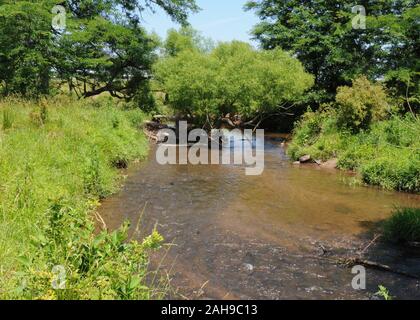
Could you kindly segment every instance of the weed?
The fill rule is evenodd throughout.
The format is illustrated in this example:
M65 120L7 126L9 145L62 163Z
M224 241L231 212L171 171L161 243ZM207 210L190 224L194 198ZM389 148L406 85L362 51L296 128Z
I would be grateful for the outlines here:
M6 130L12 128L14 120L12 110L9 108L4 108L2 112L2 126L3 130Z
M404 243L407 242L420 242L420 208L398 208L388 220L384 224L384 235L387 240L394 242Z
M162 239L158 233L154 233L143 242L129 241L127 237L128 223L117 231L96 233L92 216L98 205L99 199L117 190L119 174L115 164L115 160L124 161L125 166L131 161L146 156L148 146L146 137L137 129L145 117L139 110L119 110L106 100L104 106L100 101L92 106L89 101L60 97L43 101L35 106L32 102L10 98L0 102L0 108L3 112L3 128L8 130L3 133L0 151L0 298L7 299L144 299L157 298L157 291L145 285L145 278L148 272L148 253L160 247Z
M393 299L393 298L390 293L388 289L385 287L381 285L378 289L380 290L375 294L387 301L392 301Z

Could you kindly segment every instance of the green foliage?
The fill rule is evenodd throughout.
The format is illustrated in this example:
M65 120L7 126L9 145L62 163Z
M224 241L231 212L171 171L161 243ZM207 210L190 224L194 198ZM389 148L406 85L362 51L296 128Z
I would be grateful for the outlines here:
M47 102L43 99L34 109L30 114L30 117L32 121L35 125L40 126L45 125L48 120L48 113Z
M6 1L0 5L0 82L3 82L3 94L17 93L30 96L49 93L49 85L52 49L51 44L52 38L50 13L43 6L31 1Z
M11 108L3 108L2 113L2 126L3 130L6 130L12 128L14 119L13 118L13 112Z
M70 0L59 2L66 10L66 26L64 31L52 28L53 15L52 10L58 2L52 0L42 0L40 1L3 1L0 5L0 81L4 95L15 93L27 96L37 96L49 93L53 78L58 79L60 84L66 82L70 89L80 97L90 97L106 92L115 97L130 99L134 97L140 87L145 88L144 84L149 80L151 66L156 57L157 40L148 34L140 25L140 14L147 9L152 9L156 6L163 8L175 21L185 23L189 12L198 10L194 0L164 0L160 1L118 0L86 0L76 1Z
M156 110L157 106L155 97L151 91L151 87L149 82L144 83L138 87L133 98L133 103L136 107L140 108L143 112L150 113Z
M420 68L420 62L416 62L419 64L414 70L403 68L396 70L392 70L387 73L386 77L386 81L387 85L393 89L390 91L393 97L397 104L403 106L407 112L410 112L415 115L420 113L420 72L418 71Z
M399 243L414 242L420 242L420 208L398 208L393 214L384 224L384 235L386 239L390 241Z
M371 80L383 77L395 70L409 70L412 79L411 84L415 86L419 78L419 57L418 53L420 33L418 26L420 13L420 5L417 0L380 1L374 0L369 0L358 2L347 0L343 1L293 0L288 1L272 0L253 0L247 2L246 9L255 11L261 21L253 30L254 35L259 41L264 49L280 48L292 51L303 64L308 72L315 76L315 95L311 98L316 102L333 100L337 87L346 85L350 85L351 80L362 74L367 75ZM352 13L352 9L356 4L365 6L367 13L366 29L355 30L352 26L352 21L357 14ZM390 74L389 85L397 88L398 94L405 97L406 93L407 82ZM416 90L409 90L409 96L413 97L419 94L418 85Z
M337 129L337 118L336 111L327 106L322 111L314 112L309 109L302 118L296 125L293 134L293 140L288 149L289 156L294 159L298 159L302 156L309 154L315 159L326 160L337 157L337 151L341 149L343 144L347 137L346 132L340 132Z
M220 43L211 53L207 53L194 50L184 50L176 56L163 59L156 64L155 69L156 76L168 98L169 105L179 113L193 117L201 124L206 123L212 125L216 124L223 117L229 113L236 113L247 118L280 112L282 105L292 102L312 85L312 77L304 71L300 63L288 54L280 50L275 50L268 52L255 50L248 44L240 42Z
M146 286L144 279L147 274L148 251L158 249L163 239L156 232L142 243L127 240L127 225L113 233L95 231L94 215L100 198L117 190L119 185L118 171L115 167L115 161L123 159L128 162L147 155L147 139L137 129L145 116L137 109L124 111L108 105L105 101L99 105L88 100L76 101L61 97L34 106L33 102L11 99L0 102L0 111L13 109L14 115L13 127L0 132L0 244L0 297L18 299L149 299L159 297L163 293ZM41 126L34 126L30 115L34 109L42 110L42 104L48 109L48 120ZM53 290L52 281L59 281L56 266L64 266L66 285L64 290Z
M417 138L420 134L420 121L409 115L404 118L395 115L388 120L373 123L368 130L357 133L347 131L338 126L338 118L336 109L328 109L320 112L308 112L297 125L294 132L294 138L288 149L289 156L293 159L297 159L305 154L309 154L315 159L327 160L333 158L338 158L338 164L339 168L358 172L362 181L367 184L379 186L386 189L419 193L420 189L420 143Z
M205 38L199 34L199 32L189 26L185 26L187 27L183 27L178 31L174 29L170 29L168 32L167 37L163 45L164 54L167 56L176 56L181 52L187 50L195 50L203 52L210 52L215 46L212 40Z
M361 77L354 80L352 87L342 87L338 88L338 92L336 97L336 101L339 109L338 114L338 125L344 128L358 131L361 129L367 129L372 123L383 120L389 115L390 107L387 101L387 96L382 86L377 84L373 84L365 77Z
M387 189L420 193L420 151L394 150L386 152L375 159L372 159L361 164L360 171L363 181L368 184L380 186Z
M387 301L392 301L393 299L393 298L390 293L388 289L385 287L381 285L378 289L380 290L375 294Z

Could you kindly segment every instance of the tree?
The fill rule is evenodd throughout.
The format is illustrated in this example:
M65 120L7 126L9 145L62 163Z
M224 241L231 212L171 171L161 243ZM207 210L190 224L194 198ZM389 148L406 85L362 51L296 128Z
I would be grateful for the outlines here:
M179 53L185 50L196 50L204 52L210 52L215 46L212 40L201 36L199 32L194 29L190 26L183 26L180 30L170 29L168 32L166 40L163 46L164 51L164 55L169 56L175 56Z
M30 1L2 1L0 7L0 82L3 86L3 91L5 94L14 93L20 93L26 95L46 94L49 90L50 71L52 50L51 46L52 34L49 32L51 23L50 14L37 4Z
M419 4L417 0L380 1L374 0L361 0L356 3L364 6L367 11L367 29L353 29L352 22L356 15L351 11L356 2L348 0L321 1L317 0L292 0L288 1L274 0L253 0L246 3L246 9L255 11L262 21L253 30L254 37L259 40L264 49L280 48L292 51L304 65L307 71L315 75L315 102L326 101L332 101L338 86L351 85L351 80L360 75L365 75L374 80L384 77L391 70L407 68L418 73L419 63L418 53L419 49Z
M307 89L313 84L313 78L305 72L299 61L280 49L266 52L257 50L248 44L235 41L231 43L222 43L211 52L207 53L194 50L184 50L177 55L164 58L156 64L155 69L157 80L161 83L163 91L167 93L170 106L177 112L193 119L200 125L205 125L209 128L216 126L228 114L235 114L241 117L246 121L251 120L255 124L272 115L282 113L292 106L293 102Z
M67 24L65 30L57 30L52 27L53 14L50 12L57 2L52 0L28 1L2 0L0 4L0 80L5 94L14 93L39 95L47 93L50 86L49 80L53 76L68 83L70 89L82 97L88 97L107 92L116 97L130 99L134 97L138 89L147 88L146 83L150 77L150 70L155 57L154 52L158 43L141 28L141 13L145 10L161 7L177 22L185 24L188 12L199 10L193 0L69 0L59 3L65 7L67 15Z
M70 88L76 92L79 96L90 97L106 92L115 97L130 99L134 96L140 84L147 82L150 77L150 69L155 57L154 51L157 47L157 43L146 34L142 28L133 26L129 27L120 24L116 24L98 16L86 21L82 24L78 24L78 28L67 34L62 35L58 41L59 51L63 57L58 61L56 70L59 78L67 81Z
M57 69L60 78L68 80L69 87L75 90L80 87L79 96L88 97L107 92L118 98L132 99L139 90L144 91L151 76L151 67L156 57L155 52L158 42L147 34L141 26L140 13L147 9L153 9L155 5L160 6L176 21L185 24L188 12L197 10L198 8L193 0L183 0L177 1L171 0L147 1L129 0L86 0L82 1L68 1L72 19L67 32L61 35L58 42L64 53L65 63L60 64Z

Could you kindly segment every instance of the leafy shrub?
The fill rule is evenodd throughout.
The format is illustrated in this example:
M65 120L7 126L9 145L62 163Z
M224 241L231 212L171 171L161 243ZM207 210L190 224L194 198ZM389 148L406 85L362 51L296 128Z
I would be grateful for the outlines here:
M350 129L356 132L362 129L367 129L373 123L377 121L384 120L390 111L390 107L387 101L387 96L385 91L381 85L373 84L365 77L361 77L354 80L352 87L342 87L338 88L338 92L336 97L336 101L338 106L338 123L340 127Z
M384 235L387 240L395 242L420 242L420 208L400 208L393 213L392 217L387 220L384 224Z
M413 155L401 151L393 156L389 154L369 161L361 165L360 170L363 181L368 184L380 186L387 189L417 193L420 193L420 153L418 152Z
M375 185L388 189L416 193L420 193L420 140L416 137L420 137L420 120L408 115L403 118L394 116L387 120L376 122L370 126L368 130L362 130L357 133L347 131L337 125L337 114L328 110L313 112L309 110L295 128L293 140L288 149L289 156L295 160L307 153L316 159L325 160L336 157L338 158L338 168L357 171L360 175L360 180L366 184Z
M151 299L151 289L144 285L144 278L147 274L148 260L148 252L160 248L163 239L156 231L141 243L135 241L127 242L129 224L125 223L122 228L111 233L103 232L94 236L94 224L82 214L73 209L63 200L53 202L47 213L48 224L43 232L31 242L33 246L38 249L39 256L32 259L45 259L49 262L40 270L33 270L28 262L24 273L29 280L19 293L24 297L30 299ZM62 266L65 277L54 281L62 281L63 290L46 290L56 276L51 271L55 266ZM20 257L21 261L31 261L25 257Z
M337 119L336 114L333 110L328 107L316 112L308 110L299 122L298 122L294 131L294 135L293 140L288 149L288 153L295 161L304 155L309 154L316 159L327 160L335 156L340 144L345 140L345 133L338 132L336 124Z

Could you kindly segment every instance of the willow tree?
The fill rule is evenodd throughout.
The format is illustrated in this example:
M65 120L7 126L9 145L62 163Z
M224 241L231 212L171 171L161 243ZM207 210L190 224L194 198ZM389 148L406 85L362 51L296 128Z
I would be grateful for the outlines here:
M217 126L229 114L241 118L243 123L257 124L262 120L277 114L282 114L292 107L294 102L313 84L313 77L306 73L301 63L283 50L263 51L255 49L248 43L236 42L219 44L214 50L208 53L197 50L185 50L174 56L167 57L159 61L155 67L157 81L161 83L163 91L167 94L167 100L170 106L178 113L193 119L198 123L210 127Z

